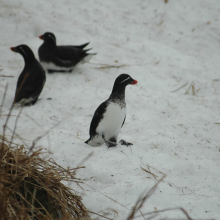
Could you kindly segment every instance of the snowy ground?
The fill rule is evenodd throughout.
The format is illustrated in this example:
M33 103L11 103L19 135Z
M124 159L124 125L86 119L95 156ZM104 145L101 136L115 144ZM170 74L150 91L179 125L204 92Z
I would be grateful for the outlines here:
M37 37L47 31L55 32L58 44L81 44L90 41L90 45L97 54L89 64L77 66L72 74L47 74L47 81L38 103L34 106L24 108L18 122L17 133L30 145L34 139L61 122L61 124L53 129L37 144L54 153L50 156L64 167L76 167L93 151L92 156L82 164L87 168L78 171L78 177L85 179L83 202L88 209L101 214L106 213L109 218L121 220L126 218L140 194L151 188L165 173L167 176L150 199L143 205L142 213L173 207L183 207L194 219L220 219L220 117L220 57L220 28L219 23L220 1L194 0L169 0L167 4L162 0L113 0L109 1L93 0L83 1L69 0L37 1L1 0L0 15L1 36L0 51L0 74L14 76L14 78L0 78L0 94L2 98L7 81L9 85L1 119L1 130L13 99L17 79L23 67L23 60L21 56L10 51L10 47L25 44L29 45L37 56L38 48L43 42ZM128 86L126 90L127 118L119 137L133 143L132 147L119 146L109 149L104 145L95 149L83 143L89 136L89 126L93 113L100 103L109 97L115 78L122 73L128 73L139 82L136 86ZM181 211L171 211L158 215L157 220L163 217L172 218L185 218ZM8 124L13 129L16 116L20 108L15 108ZM119 68L101 68L99 64L124 65ZM142 169L151 170L155 177ZM194 81L194 94L190 85ZM187 83L185 87L174 91ZM8 130L6 136L11 137ZM113 198L116 202L106 197Z

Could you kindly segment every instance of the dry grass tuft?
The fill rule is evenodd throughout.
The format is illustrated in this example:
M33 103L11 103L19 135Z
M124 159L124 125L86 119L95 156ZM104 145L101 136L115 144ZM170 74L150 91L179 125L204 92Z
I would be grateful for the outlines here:
M82 203L81 197L72 192L70 188L61 183L61 181L71 181L79 184L80 180L75 177L76 170L80 167L73 169L65 169L57 164L53 159L45 160L39 157L41 150L35 151L29 156L26 153L23 145L19 147L9 147L9 141L1 136L0 137L0 219L8 219L12 220L17 219L23 219L27 220L32 219L82 219L86 220L90 219L88 211Z
M138 217L142 217L146 220L149 220L155 218L156 216L157 218L160 213L169 211L178 210L182 212L186 217L187 220L192 220L192 219L189 215L186 210L181 207L171 208L169 208L161 210L157 210L150 212L146 213L142 213L140 209L142 208L144 204L153 194L157 188L159 184L163 181L166 176L164 175L151 189L139 197L133 208L128 217L126 220L132 220ZM140 211L141 215L135 217L135 216L138 211ZM149 216L147 219L144 217ZM164 220L167 218L163 218Z

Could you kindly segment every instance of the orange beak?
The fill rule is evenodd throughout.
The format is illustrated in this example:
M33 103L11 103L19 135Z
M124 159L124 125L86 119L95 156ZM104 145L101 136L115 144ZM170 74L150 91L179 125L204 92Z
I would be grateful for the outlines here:
M16 52L15 48L13 47L9 48L14 52Z
M136 81L135 79L132 83L133 85L138 83L137 79Z

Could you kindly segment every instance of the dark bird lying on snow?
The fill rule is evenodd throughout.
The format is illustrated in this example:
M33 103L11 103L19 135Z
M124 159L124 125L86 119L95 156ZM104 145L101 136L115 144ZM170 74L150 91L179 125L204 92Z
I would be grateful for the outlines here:
M45 71L41 65L36 59L31 49L26 45L20 45L15 47L11 47L10 49L14 52L20 53L24 59L25 64L24 68L19 77L17 83L16 91L14 101L14 103L19 103L23 105L31 105L35 104L44 86L46 80L46 76Z
M56 43L56 38L54 34L50 32L47 32L42 35L38 37L44 41L42 45L40 46L38 51L39 59L41 63L45 70L46 70L50 73L57 72L71 72L75 66L79 63L83 63L88 62L91 58L93 56L97 54L95 53L86 53L91 49L84 50L84 48L90 43L86 43L82 45L76 46L57 46Z
M126 86L130 84L134 85L138 82L133 79L127 74L120 74L116 79L110 97L97 108L92 119L90 127L90 138L84 143L86 143L92 146L98 146L104 144L105 142L108 147L112 147L117 145L117 140L120 130L123 125L125 121L126 115L125 90ZM133 145L125 141L121 140L121 144L127 145Z

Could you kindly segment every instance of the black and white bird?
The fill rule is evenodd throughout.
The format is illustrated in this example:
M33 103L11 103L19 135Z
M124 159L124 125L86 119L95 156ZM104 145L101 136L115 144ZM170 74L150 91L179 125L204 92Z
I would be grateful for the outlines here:
M105 143L108 147L112 147L117 145L117 140L120 130L123 125L125 121L126 115L125 90L126 86L130 84L134 85L138 82L133 79L127 74L120 74L116 79L110 97L97 108L92 119L90 126L90 132L89 130L90 138L84 143L86 143L92 146L99 146ZM125 141L121 140L121 144L128 145L133 145Z
M50 73L57 72L71 72L75 66L79 63L84 63L89 61L96 53L86 53L91 49L84 50L84 48L90 43L86 43L82 45L76 46L57 46L56 43L56 38L54 34L50 32L47 32L42 35L38 37L44 41L42 45L40 46L38 51L39 59L44 69Z
M23 70L20 75L18 79L17 84L14 101L14 103L18 103L26 106L27 105L32 105L36 103L40 94L43 89L46 80L46 76L45 71L41 65L37 60L34 55L34 54L30 48L26 45L20 45L15 47L11 47L10 49L14 52L20 53L24 59L25 64Z

